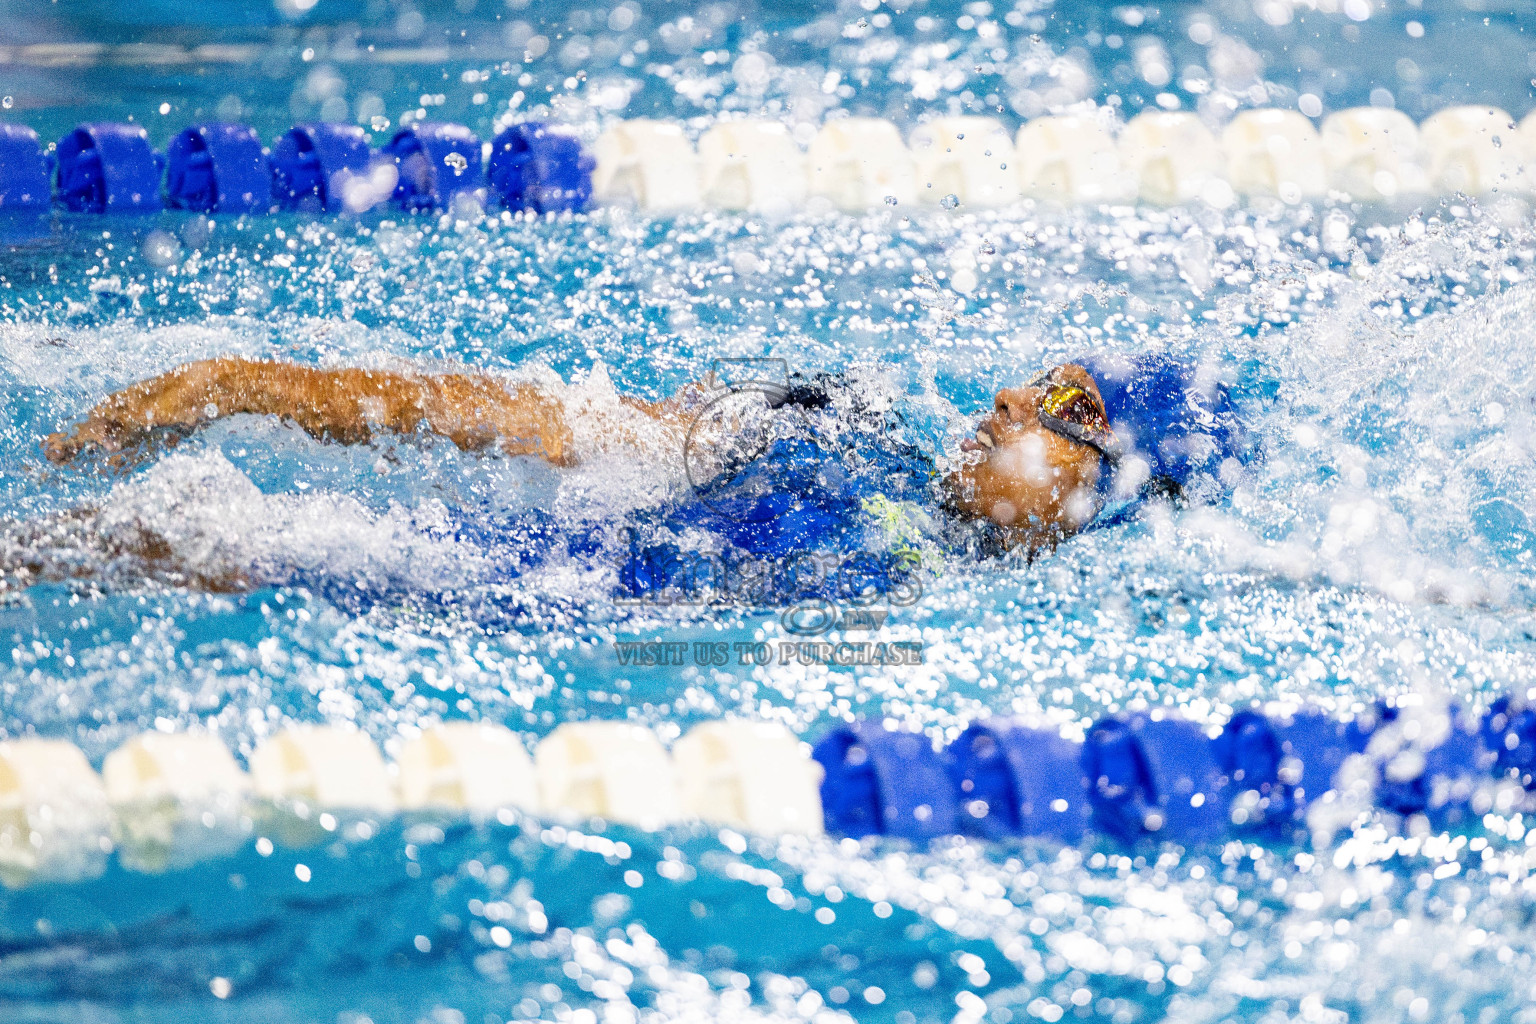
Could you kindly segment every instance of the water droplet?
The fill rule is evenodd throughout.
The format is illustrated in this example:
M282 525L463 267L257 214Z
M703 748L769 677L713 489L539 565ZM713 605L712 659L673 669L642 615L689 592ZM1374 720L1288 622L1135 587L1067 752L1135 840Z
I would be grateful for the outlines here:
M1494 135L1491 140L1492 144L1495 148L1502 148L1502 140L1500 136Z
M994 255L996 251L995 245L988 240L983 240L978 250L984 255Z
M957 133L956 136L957 140L963 140L965 137L964 133Z
M11 109L14 104L14 98L8 95L3 97L3 100L0 100L0 106L2 106L6 109Z
M887 195L884 200L887 205L894 206L898 204L897 196L892 195Z
M860 18L856 24L857 28L861 29L866 29L870 26L868 20L864 18Z
M376 115L371 118L370 125L373 131L379 132L383 131L389 127L391 122L387 117L380 115Z
M941 206L946 209L955 209L960 205L960 201L957 195L950 193L943 197L941 201Z
M181 250L180 242L174 235L164 231L156 230L148 233L142 244L143 254L150 264L158 268L168 267L177 261Z
M463 155L456 152L451 152L444 157L444 163L453 170L456 176L464 173L468 166L468 159Z

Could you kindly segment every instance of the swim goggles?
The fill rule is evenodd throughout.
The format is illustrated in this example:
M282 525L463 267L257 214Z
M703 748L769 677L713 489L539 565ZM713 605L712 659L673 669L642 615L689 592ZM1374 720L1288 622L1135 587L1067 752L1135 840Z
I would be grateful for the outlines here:
M1113 464L1118 464L1124 454L1123 445L1111 427L1101 404L1086 390L1078 385L1056 381L1053 377L1058 367L1038 373L1026 386L1045 388L1038 411L1038 419L1041 425L1055 433L1093 448Z

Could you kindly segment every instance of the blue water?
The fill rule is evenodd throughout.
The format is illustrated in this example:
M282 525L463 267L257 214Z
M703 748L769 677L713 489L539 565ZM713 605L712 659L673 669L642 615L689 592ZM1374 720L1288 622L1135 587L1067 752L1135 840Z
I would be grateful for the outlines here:
M1344 206L1070 210L1026 203L1001 213L898 208L777 220L704 213L660 221L617 210L546 221L480 216L225 220L170 214L140 223L61 218L38 237L0 249L0 563L23 552L55 578L0 577L0 732L68 737L94 761L147 728L214 727L242 759L260 738L294 722L354 721L391 752L414 727L451 717L500 721L534 741L564 720L630 717L673 739L694 722L728 715L780 721L808 737L848 714L880 716L946 739L982 714L1043 715L1068 730L1142 700L1213 722L1254 701L1308 702L1345 715L1386 694L1446 694L1473 707L1536 684L1532 503L1536 376L1536 235L1525 199L1499 196L1385 210ZM480 826L409 818L307 850L257 848L161 876L130 874L0 893L0 1018L23 1021L465 1022L730 1020L1477 1021L1533 1020L1532 865L1523 819L1496 805L1476 830L1444 836L1349 808L1313 848L1054 847L747 839L694 826L648 833L512 817ZM775 358L802 372L878 363L885 388L937 452L967 431L995 388L1083 350L1171 353L1232 384L1262 455L1207 503L1082 536L1035 563L949 559L916 602L894 608L879 638L924 645L918 667L622 667L614 641L782 639L776 612L616 603L616 547L506 571L526 553L516 532L469 534L455 524L548 518L565 534L599 531L686 488L684 466L610 455L570 471L460 451L428 436L342 449L268 421L233 419L134 465L55 469L37 443L112 390L190 359L229 353L334 364L458 366L577 380L590 396L667 394L726 358ZM863 9L461 4L458 11L320 0L314 7L62 5L11 19L6 113L56 135L83 117L135 117L160 145L175 127L212 114L249 119L267 138L299 117L384 118L376 142L417 107L488 133L507 112L552 112L589 130L617 114L699 119L740 108L812 124L832 107L914 121L931 110L1030 115L1077 100L1288 105L1308 90L1336 110L1383 90L1415 116L1473 97L1523 114L1531 102L1522 13L1389 6L1364 20L1306 11L1283 26L1226 6ZM175 565L135 556L150 534L179 552ZM950 287L958 268L975 269L975 291ZM1147 76L1158 45L1173 75Z

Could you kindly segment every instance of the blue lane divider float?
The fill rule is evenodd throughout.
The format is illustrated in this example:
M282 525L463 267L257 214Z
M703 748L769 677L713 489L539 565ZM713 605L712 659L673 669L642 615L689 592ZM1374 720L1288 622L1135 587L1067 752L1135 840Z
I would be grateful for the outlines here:
M1460 824L1466 819L1473 790L1497 763L1497 755L1485 747L1478 727L1467 722L1465 716L1453 706L1441 742L1427 749L1383 750L1378 760L1376 785L1377 801L1382 807L1400 814L1426 813L1437 825L1448 826ZM1375 727L1398 721L1402 709L1383 705L1376 709L1379 720Z
M161 208L160 167L144 129L138 125L97 123L81 125L60 140L57 146L57 197L62 204L73 211L95 213L129 213L157 211Z
M372 151L360 126L311 122L283 133L268 153L252 127L214 122L189 127L173 137L163 158L154 152L142 127L134 124L81 124L56 143L56 179L50 187L48 163L34 131L23 125L0 125L0 210L45 210L52 200L72 211L101 214L152 213L166 206L208 213L259 214L277 209L334 212L366 210L391 197L405 211L447 209L462 192L486 196L508 209L546 213L584 210L591 202L594 159L570 129L542 122L515 124L498 134L485 167L481 139L463 125L423 122L397 132L379 153Z
M870 835L888 835L920 841L958 833L959 818L957 802L943 758L934 750L926 735L888 730L876 722L864 721L834 730L817 744L812 755L825 770L820 792L827 830L860 838Z
M1005 722L972 724L947 748L952 783L959 795L965 831L983 838L996 839L1029 836L1045 837L1069 844L1081 841L1089 826L1091 809L1086 778L1082 769L1082 746L1051 730Z
M212 213L247 213L266 212L273 204L272 170L258 135L248 126L233 124L205 124L187 128L176 136L167 148L167 203L172 207Z
M1092 830L1124 842L1152 839L1194 845L1238 838L1293 841L1306 836L1305 810L1334 789L1340 770L1351 755L1367 757L1376 806L1399 815L1424 815L1437 828L1453 828L1475 821L1474 799L1480 786L1502 779L1536 792L1536 711L1502 697L1475 723L1454 707L1434 718L1382 703L1348 724L1309 709L1275 719L1250 709L1235 714L1215 738L1197 724L1158 711L1108 716L1094 724L1080 744L1053 731L1003 719L974 723L940 752L923 735L888 730L878 722L862 721L835 728L812 749L825 772L821 792L827 831L859 838L877 834L919 842L954 833L996 840L1033 837L1074 844Z
M1103 830L1125 841L1153 835L1179 842L1207 842L1222 836L1227 820L1228 780L1217 763L1208 738L1198 725L1179 719L1137 714L1100 720L1090 731L1084 745L1083 766L1096 824Z
M410 211L447 208L458 193L477 191L485 185L481 170L481 141L472 131L460 125L432 122L421 122L398 132L382 151L398 165L398 180L392 196L403 209Z
M0 125L0 210L13 211L39 211L48 208L51 197L47 168L37 134L30 127L19 125Z
M366 176L373 157L363 130L355 125L315 123L297 126L283 135L273 147L271 155L273 193L278 205L285 209L317 209L336 213L345 208L347 187L357 178Z
M1481 738L1485 748L1493 753L1495 760L1495 773L1516 777L1527 790L1536 789L1536 709L1515 706L1510 697L1501 695L1493 704L1481 723Z
M584 210L590 202L595 161L569 129L542 122L525 122L505 128L493 141L487 174L494 196L508 209L526 209L541 213Z
M1363 737L1350 738L1343 724L1315 711L1302 711L1281 720L1272 720L1252 709L1235 713L1211 746L1217 763L1238 792L1231 810L1233 824L1283 834L1302 827L1302 816L1309 802L1327 792L1347 756L1364 751Z

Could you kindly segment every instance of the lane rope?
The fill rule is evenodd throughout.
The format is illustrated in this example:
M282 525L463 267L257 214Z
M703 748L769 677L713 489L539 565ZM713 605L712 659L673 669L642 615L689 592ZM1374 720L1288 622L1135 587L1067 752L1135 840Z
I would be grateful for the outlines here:
M41 213L53 206L92 214L148 214L167 208L247 216L284 210L355 214L387 204L407 212L449 209L461 195L504 209L545 214L589 209L594 203L623 203L661 214L703 208L790 212L816 199L850 212L911 203L977 208L1002 207L1026 198L1086 203L1143 201L1164 206L1199 201L1225 207L1241 196L1274 196L1286 202L1349 199L1366 202L1441 195L1536 194L1536 112L1519 124L1499 108L1456 105L1417 124L1396 109L1354 108L1333 113L1318 126L1296 110L1243 110L1217 132L1191 112L1148 111L1118 126L1088 115L1033 118L1011 133L998 119L974 116L942 117L918 124L906 141L890 120L850 117L827 121L803 151L784 124L751 120L719 122L693 143L678 124L641 118L614 123L588 147L570 127L537 120L509 125L487 142L462 125L423 121L401 128L375 151L359 125L308 123L293 127L267 148L250 126L207 122L181 130L159 154L140 124L83 123L46 150L31 127L0 124L0 211Z
M511 812L612 821L650 830L693 819L750 833L884 837L921 844L950 835L995 841L1038 839L1071 845L1099 836L1117 843L1164 842L1199 846L1233 840L1302 844L1335 831L1318 823L1378 809L1441 829L1472 827L1491 810L1529 809L1536 789L1536 709L1504 696L1478 718L1447 705L1381 703L1348 722L1309 709L1271 714L1243 709L1218 730L1160 708L1108 715L1095 722L1079 742L1051 727L1002 717L974 722L941 750L927 736L868 719L833 726L810 745L775 723L719 720L698 724L666 750L650 728L619 721L566 722L536 744L531 757L523 737L497 724L456 722L434 725L401 742L391 766L364 732L337 726L294 726L261 741L243 770L216 734L195 732L141 734L107 755L99 775L68 741L30 738L0 742L0 880L10 886L99 875L113 852L131 870L160 871L231 852L260 834L300 847L321 841L348 822L366 839L377 821L404 812L484 819Z

